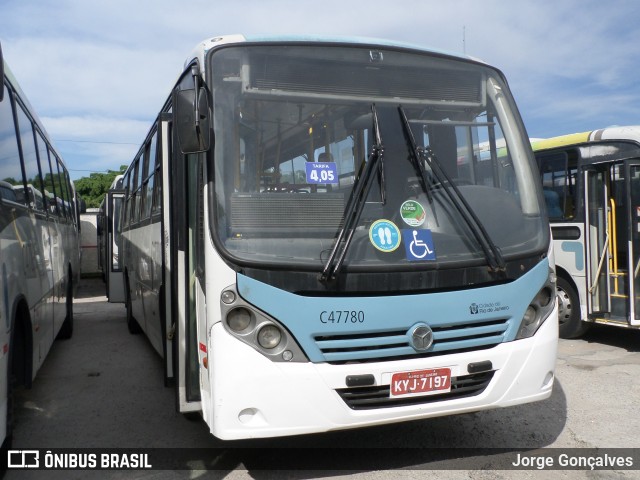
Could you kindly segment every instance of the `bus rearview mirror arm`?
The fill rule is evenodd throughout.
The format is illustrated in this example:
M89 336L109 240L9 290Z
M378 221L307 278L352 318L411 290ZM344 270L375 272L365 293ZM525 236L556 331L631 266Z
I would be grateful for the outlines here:
M197 67L192 67L192 73L194 80L194 89L174 90L173 105L175 113L178 139L182 153L187 154L199 153L206 151L210 148L210 127L208 97L206 89L200 86L199 76Z

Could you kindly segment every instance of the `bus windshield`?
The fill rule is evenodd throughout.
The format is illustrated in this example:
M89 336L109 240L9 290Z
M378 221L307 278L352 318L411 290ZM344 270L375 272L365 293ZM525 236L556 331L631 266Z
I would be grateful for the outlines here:
M232 46L213 51L209 59L214 118L215 235L225 254L239 264L272 266L322 271L348 222L348 248L344 250L343 271L370 271L443 268L488 264L487 244L498 257L508 260L547 252L548 228L541 213L541 195L528 142L500 73L481 64L416 52L353 46L307 46L299 45ZM349 205L358 204L357 219L345 219ZM363 179L367 163L376 160L375 171Z

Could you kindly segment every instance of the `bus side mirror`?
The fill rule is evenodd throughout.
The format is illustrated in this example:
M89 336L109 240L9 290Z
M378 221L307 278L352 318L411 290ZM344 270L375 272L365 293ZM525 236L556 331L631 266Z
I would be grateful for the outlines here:
M182 153L186 154L197 153L207 151L210 147L210 126L208 96L206 89L202 87L198 89L175 90L173 98L173 109L175 113L177 133L179 143Z

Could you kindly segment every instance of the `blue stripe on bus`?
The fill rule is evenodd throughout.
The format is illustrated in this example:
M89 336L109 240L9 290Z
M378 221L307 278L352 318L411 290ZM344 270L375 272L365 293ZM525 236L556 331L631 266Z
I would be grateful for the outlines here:
M291 333L312 362L368 360L389 358L418 354L409 344L409 329L419 322L426 322L434 331L434 343L428 353L442 352L491 346L515 339L525 310L548 278L549 264L546 258L522 277L508 284L449 292L425 294L365 297L306 297L284 291L239 274L237 279L238 291L245 300L283 324Z

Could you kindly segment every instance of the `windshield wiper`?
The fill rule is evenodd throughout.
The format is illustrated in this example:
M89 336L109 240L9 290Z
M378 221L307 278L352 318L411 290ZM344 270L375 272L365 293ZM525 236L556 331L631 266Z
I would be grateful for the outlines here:
M427 173L423 163L420 160L422 157L421 149L417 146L413 132L411 129L403 108L400 104L398 108L401 116L403 129L406 139L410 147L410 156L414 169L419 176L423 190L426 194L430 204L433 204L432 188L434 187L434 183Z
M428 179L424 167L419 159L423 158L428 164L434 176L443 189L451 203L458 212L469 228L483 251L486 260L490 270L496 272L505 270L506 266L504 259L499 249L492 240L482 223L454 183L442 167L439 161L430 148L422 149L418 148L403 106L399 104L398 109L402 122L403 130L410 146L414 165L418 170L430 201Z
M373 143L372 150L365 165L361 165L353 184L352 191L346 206L343 218L344 222L336 238L335 242L319 278L324 283L335 279L342 267L347 252L358 224L373 182L371 180L377 168L382 201L385 202L383 159L383 148L376 108L373 103L371 107L373 120Z

